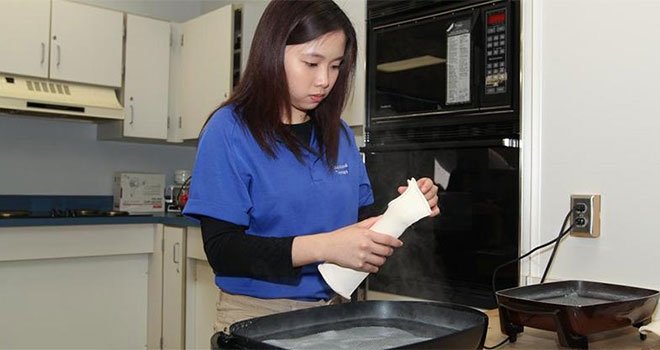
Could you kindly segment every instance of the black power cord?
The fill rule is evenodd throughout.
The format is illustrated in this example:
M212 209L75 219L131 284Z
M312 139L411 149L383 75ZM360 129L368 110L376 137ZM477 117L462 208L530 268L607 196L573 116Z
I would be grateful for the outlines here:
M484 345L483 349L495 349L503 345L509 341L510 339L510 337L508 337L504 339L499 343L491 347Z
M573 222L568 228L564 229L566 226L575 208L571 208L565 217L560 229L558 236L554 239L534 248L530 251L523 255L498 266L494 269L492 277L492 288L494 295L497 291L495 283L497 272L503 267L523 259L527 257L535 252L552 244L555 243L555 245L545 269L540 283L544 283L546 277L557 250L559 243L564 236L568 234L575 224ZM484 345L484 349L492 350L501 346L510 341L510 337L507 337L499 343L491 347Z
M540 282L540 284L543 284L545 280L556 253L559 246L559 242L563 236L567 234L575 226L575 222L571 223L571 225L566 230L562 232L567 223L571 216L572 212L576 210L576 208L572 208L568 213L563 221L562 228L556 239L557 242L554 246L551 254Z

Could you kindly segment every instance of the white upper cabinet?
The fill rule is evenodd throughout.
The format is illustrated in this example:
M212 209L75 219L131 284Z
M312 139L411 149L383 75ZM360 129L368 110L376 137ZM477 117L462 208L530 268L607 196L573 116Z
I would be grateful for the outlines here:
M226 6L193 19L183 24L183 36L180 40L182 47L181 65L182 63L181 84L178 91L181 97L180 111L181 125L180 136L182 140L197 139L203 125L210 114L216 108L229 96L232 84L233 40L233 9L231 4Z
M0 24L0 72L11 73L22 75L46 78L48 75L50 42L49 38L50 24L50 1L42 0L0 0L0 13L2 17Z
M116 11L60 0L52 0L52 7L50 61L50 77L53 79L116 87L121 87L122 79L123 37L123 13Z
M160 139L166 140L168 131L167 127L170 60L170 24L167 22L128 14L127 18L126 53L124 93L125 118L123 125L123 136L132 137Z
M347 15L353 24L356 34L357 40L358 52L355 73L355 77L352 94L343 112L342 117L350 126L361 126L365 124L366 110L366 0L336 0L337 4Z
M82 4L60 0L7 0L0 0L0 13L2 17L0 24L0 72L105 86L120 87L122 78L123 38L123 13Z

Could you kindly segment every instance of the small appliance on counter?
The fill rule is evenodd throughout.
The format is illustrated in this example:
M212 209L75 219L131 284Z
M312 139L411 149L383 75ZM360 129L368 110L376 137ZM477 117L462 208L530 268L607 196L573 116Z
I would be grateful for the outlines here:
M181 212L188 198L188 193L191 176L191 170L176 170L174 177L174 184L168 185L165 189L164 197L165 203L165 210L168 212Z
M113 210L126 211L133 213L160 212L164 212L164 200L165 176L164 174L128 172L118 172L114 175L113 198Z
M588 349L588 336L595 333L630 326L639 328L650 323L660 296L660 292L656 290L591 281L572 280L517 287L496 291L502 333L508 335L510 342L515 342L519 333L523 333L524 327L528 327L557 332L559 343L564 347ZM643 341L647 337L640 332L640 337Z

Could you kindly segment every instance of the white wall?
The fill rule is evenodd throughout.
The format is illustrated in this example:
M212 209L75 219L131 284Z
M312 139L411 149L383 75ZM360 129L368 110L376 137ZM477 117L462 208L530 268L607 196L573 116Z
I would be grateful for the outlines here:
M527 208L530 232L523 232L523 242L530 242L525 249L553 239L569 207L569 194L598 193L602 194L601 237L594 239L567 236L561 244L549 275L551 279L586 279L660 289L656 265L660 240L657 217L660 207L658 199L660 172L660 136L659 90L660 73L658 40L660 1L634 0L623 2L612 0L533 0L534 24L525 28L527 44L533 35L541 41L533 43L533 53L525 52L533 59L531 73L526 75L524 81L532 83L531 96L523 122L531 126L523 137L524 153L531 154L530 162L524 165L528 174L537 175L525 179L531 186L532 199L526 203L534 208ZM532 277L540 277L550 253L548 249L542 256L535 258L530 266Z
M115 171L130 171L163 173L167 175L167 183L173 183L173 172L177 169L191 169L194 161L195 147L176 145L157 145L110 141L96 141L96 125L88 122L71 121L53 118L39 118L28 116L11 116L0 114L0 194L87 195L112 195L112 176Z

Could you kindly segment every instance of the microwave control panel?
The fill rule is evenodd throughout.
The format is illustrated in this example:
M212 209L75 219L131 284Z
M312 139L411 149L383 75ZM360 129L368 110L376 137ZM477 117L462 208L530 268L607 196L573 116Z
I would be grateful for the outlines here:
M486 23L486 40L485 61L486 65L485 70L485 91L486 95L490 95L506 93L507 87L507 47L510 43L507 43L507 14L506 7L494 10L486 11L485 15Z

